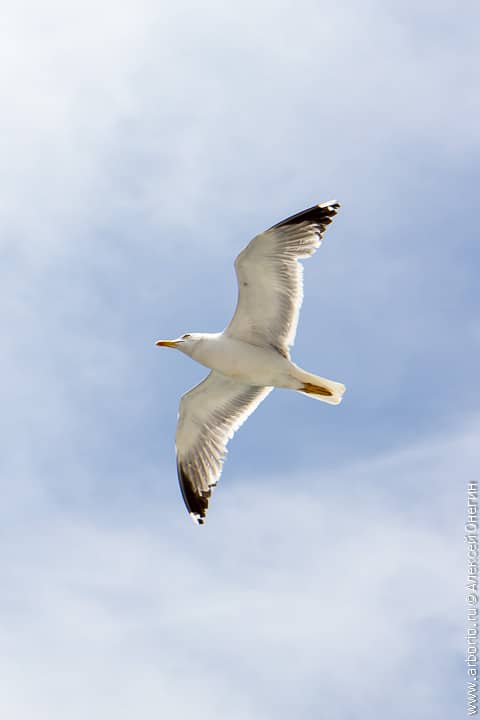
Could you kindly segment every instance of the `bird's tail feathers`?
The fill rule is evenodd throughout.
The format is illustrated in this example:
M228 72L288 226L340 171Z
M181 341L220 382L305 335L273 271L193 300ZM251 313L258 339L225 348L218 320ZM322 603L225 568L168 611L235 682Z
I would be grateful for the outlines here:
M303 394L307 395L315 399L323 401L330 404L336 405L340 403L346 387L342 384L304 371L299 368L295 376L298 381L297 390Z

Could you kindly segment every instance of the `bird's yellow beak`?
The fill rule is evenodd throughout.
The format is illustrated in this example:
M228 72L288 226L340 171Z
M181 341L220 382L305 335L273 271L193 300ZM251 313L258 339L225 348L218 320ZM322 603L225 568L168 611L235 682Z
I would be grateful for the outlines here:
M155 343L157 347L158 346L176 348L177 344L177 341L171 341L167 340L163 341L160 340Z

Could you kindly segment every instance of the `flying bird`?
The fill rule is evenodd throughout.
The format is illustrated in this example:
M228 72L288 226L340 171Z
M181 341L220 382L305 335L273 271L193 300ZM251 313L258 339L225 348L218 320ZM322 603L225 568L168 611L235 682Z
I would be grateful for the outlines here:
M238 286L237 308L226 330L219 333L187 333L174 340L157 341L155 345L177 349L212 370L204 380L181 397L176 435L177 472L184 501L191 516L196 523L203 525L212 491L220 476L228 442L236 431L275 387L288 388L333 405L340 403L345 389L344 385L307 372L291 362L289 349L294 342L303 294L303 268L299 261L313 254L320 245L326 226L331 223L341 205L334 200L307 209L280 222L253 238L236 259L235 264Z

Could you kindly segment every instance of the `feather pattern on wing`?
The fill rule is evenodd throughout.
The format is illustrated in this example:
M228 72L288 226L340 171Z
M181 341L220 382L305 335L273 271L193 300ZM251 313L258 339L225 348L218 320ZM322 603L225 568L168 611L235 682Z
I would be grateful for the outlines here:
M326 226L331 223L340 206L338 202L332 201L308 209L286 219L254 238L238 256L235 262L238 285L238 299L235 313L224 333L251 343L262 345L266 343L278 350L284 357L289 357L289 348L294 342L303 295L303 267L297 260L312 255L319 246Z
M273 388L247 385L213 370L201 383L182 396L180 404L176 436L177 468L181 491L188 510L196 522L203 524L212 490L220 476L228 442L236 431Z

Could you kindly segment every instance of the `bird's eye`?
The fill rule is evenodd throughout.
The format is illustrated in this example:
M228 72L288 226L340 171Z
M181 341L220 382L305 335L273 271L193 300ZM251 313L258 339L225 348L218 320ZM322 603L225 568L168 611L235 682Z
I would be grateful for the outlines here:
M189 334L184 334L181 339L187 339L191 337L191 335Z

